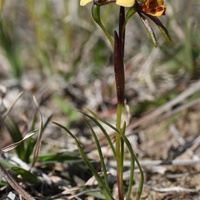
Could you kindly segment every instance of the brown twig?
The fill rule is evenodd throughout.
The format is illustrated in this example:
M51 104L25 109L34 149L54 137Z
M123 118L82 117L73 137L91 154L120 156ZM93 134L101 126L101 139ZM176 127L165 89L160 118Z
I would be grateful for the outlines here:
M148 188L154 191L162 193L171 192L187 192L191 193L191 192L195 193L193 192L198 192L197 190L193 189L186 188L178 186L174 187L161 188L149 186L150 185L145 185L145 188Z
M8 183L22 198L26 200L35 200L35 198L34 198L23 189L9 173L3 166L0 162L0 174L1 172L3 176Z
M200 165L200 160L195 160L189 159L187 160L142 160L140 161L140 165L143 167L148 167L165 166L189 166ZM115 161L111 161L111 159L108 163L108 166L113 167L117 166L116 165ZM124 161L124 166L126 167L130 167L131 164L130 161L126 160L128 161ZM137 165L136 166L137 168Z
M166 113L167 112L172 111L172 108L176 105L182 103L189 97L195 93L200 90L200 81L197 81L197 82L193 84L187 89L175 98L162 106L161 106L151 113L134 122L127 127L130 129L134 129L138 127L144 127L155 122L157 119L158 121L158 117Z
M159 107L154 111L135 121L129 124L129 125L126 130L130 130L132 131L127 131L127 135L133 134L141 130L142 129L144 129L153 124L161 121L168 118L173 115L174 115L199 103L200 103L200 98L194 100L188 103L184 104L183 104L184 101L192 95L196 93L196 92L200 90L200 81L197 81L197 82L193 84L187 89L172 100L168 102L162 106ZM85 151L89 152L95 148L96 148L95 145L91 144L90 146L85 147ZM104 137L100 138L99 139L99 140L102 146L107 144L107 143ZM175 109L172 108L181 103L182 103L183 105L180 106ZM109 136L114 139L114 133Z

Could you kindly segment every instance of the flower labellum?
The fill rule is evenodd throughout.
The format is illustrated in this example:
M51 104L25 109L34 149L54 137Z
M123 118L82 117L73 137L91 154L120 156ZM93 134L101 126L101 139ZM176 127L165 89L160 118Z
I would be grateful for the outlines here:
M166 8L164 5L164 0L146 0L140 5L139 6L139 10L144 13L149 15L156 16L160 16L165 14Z
M94 3L98 5L102 5L114 2L118 5L120 6L127 7L131 7L135 4L135 0L80 0L80 5L83 6L84 6L89 3L93 1Z

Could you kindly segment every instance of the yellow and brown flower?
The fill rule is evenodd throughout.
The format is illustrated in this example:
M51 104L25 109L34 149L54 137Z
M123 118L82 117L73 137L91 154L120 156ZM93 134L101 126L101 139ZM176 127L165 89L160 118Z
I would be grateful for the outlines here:
M148 15L156 16L160 16L165 14L166 8L164 4L164 0L145 0L143 3L139 4L139 8L138 6L139 11Z

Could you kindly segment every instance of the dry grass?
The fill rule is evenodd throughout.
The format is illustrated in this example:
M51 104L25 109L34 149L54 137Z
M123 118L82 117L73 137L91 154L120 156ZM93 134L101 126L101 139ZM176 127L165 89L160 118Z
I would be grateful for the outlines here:
M112 51L102 32L94 23L90 15L90 6L79 8L78 1L70 0L46 0L42 1L36 0L18 1L12 0L6 0L2 21L6 37L1 36L0 57L0 84L6 87L5 97L1 96L3 102L0 106L0 112L3 107L9 108L15 100L20 91L25 92L9 114L15 122L22 133L28 132L31 128L37 108L31 96L35 95L40 107L44 121L53 113L53 120L66 125L78 136L91 158L95 160L94 164L98 169L98 162L96 152L94 148L87 149L92 145L91 135L74 108L83 109L87 107L114 124L116 101L116 96L112 62ZM147 114L151 113L177 96L188 88L200 78L200 37L199 33L200 25L200 2L193 0L189 1L185 0L176 1L171 0L166 1L167 13L161 19L166 26L173 40L173 46L169 46L157 29L153 25L160 47L154 48L147 34L137 16L130 20L126 34L125 68L126 76L126 95L127 103L130 109L130 126ZM184 108L174 115L173 110L194 100L199 98L199 90L169 109L170 113L167 118L162 118L163 113L147 126L144 122L140 128L127 130L136 153L140 161L167 160L190 160L199 159L199 143L196 139L199 134L199 103L188 108ZM199 175L199 163L175 167L171 162L167 165L143 166L146 177L146 185L142 199L200 199L199 193L200 189L197 179ZM54 158L51 164L43 163L37 163L34 174L42 179L43 189L35 183L32 188L24 181L28 191L35 196L43 195L47 197L54 196L53 200L60 198L55 196L78 184L83 185L92 176L82 164L76 165L66 155L60 158L67 162L59 162ZM59 129L50 122L44 132L41 153L71 152L71 159L77 157L76 148L73 141ZM115 7L110 5L102 13L111 33L116 29ZM6 128L2 125L0 137L1 141L0 148L12 142ZM2 181L0 196L5 199L8 191L3 188L4 182ZM111 161L110 149L104 146L105 158ZM4 156L10 161L16 153ZM176 186L182 187L182 192L172 190ZM40 118L36 117L35 127L39 127ZM110 164L110 171L115 175L115 168ZM173 127L178 131L178 136L174 136ZM102 137L101 132L97 130L98 136ZM94 189L90 187L86 189L90 192ZM86 198L86 193L79 198ZM184 143L179 143L180 137ZM66 199L65 195L59 199ZM174 178L168 178L173 174ZM157 188L164 190L159 192ZM169 188L165 192L164 188Z

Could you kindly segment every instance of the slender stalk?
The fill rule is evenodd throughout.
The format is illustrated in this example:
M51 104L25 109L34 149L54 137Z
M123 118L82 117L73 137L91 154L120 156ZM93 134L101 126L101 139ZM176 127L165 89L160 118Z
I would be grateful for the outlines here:
M97 24L98 24L103 31L109 41L110 44L113 49L114 49L114 44L113 39L103 24L101 20L100 13L100 6L93 4L92 10L92 14L93 18Z
M120 7L119 18L119 31L118 35L115 31L114 50L114 64L115 78L117 94L117 110L116 127L119 132L116 132L116 152L117 172L118 196L119 200L122 200L124 195L123 194L124 190L123 185L123 170L124 150L123 139L122 139L120 134L122 130L121 129L122 114L124 101L124 89L125 85L124 66L124 50L125 30L123 28L125 21L125 11L124 7Z
M122 150L121 147L121 137L119 133L117 131L116 134L116 154L117 170L117 176L118 192L119 200L122 200L123 198L123 163L121 155ZM122 104L118 104L117 107L117 111L116 128L120 131L121 129L121 121L123 106Z
M99 25L105 34L108 39L110 44L113 50L114 46L113 39L112 38L108 32L105 27L101 22Z

